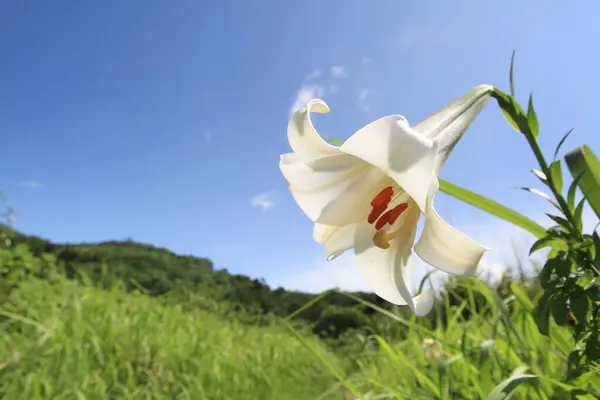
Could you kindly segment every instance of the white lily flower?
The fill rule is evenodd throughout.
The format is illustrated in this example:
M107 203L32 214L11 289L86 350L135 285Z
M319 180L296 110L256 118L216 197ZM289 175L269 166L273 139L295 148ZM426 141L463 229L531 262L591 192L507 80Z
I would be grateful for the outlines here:
M418 315L425 315L432 309L435 294L429 289L413 298L409 289L411 269L409 263L421 212L425 217L424 229L414 248L417 255L432 266L455 275L473 274L486 249L444 221L433 208L433 200L439 188L437 175L452 149L488 101L494 87L481 84L416 125L411 126L403 116L393 115L381 118L360 129L341 146L330 145L317 133L310 119L310 112L329 113L329 108L324 101L317 99L309 101L306 108L295 112L288 123L288 139L294 152L281 155L280 167L294 198L306 215L315 222L314 239L325 247L330 261L352 247L355 252L357 263L372 290L379 296L395 305L407 305Z

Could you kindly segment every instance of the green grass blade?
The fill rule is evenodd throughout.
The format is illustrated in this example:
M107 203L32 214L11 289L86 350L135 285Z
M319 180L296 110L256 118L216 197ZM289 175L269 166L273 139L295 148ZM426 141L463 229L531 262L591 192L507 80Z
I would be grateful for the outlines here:
M440 190L445 193L475 207L480 209L490 214L505 220L524 229L539 238L543 237L546 233L546 229L532 220L525 216L495 201L442 179L439 179L440 183Z
M508 378L495 387L492 391L486 398L486 400L501 400L509 398L517 388L518 386L527 381L538 377L537 375L525 374L519 373L525 368L517 368L513 373L511 377Z

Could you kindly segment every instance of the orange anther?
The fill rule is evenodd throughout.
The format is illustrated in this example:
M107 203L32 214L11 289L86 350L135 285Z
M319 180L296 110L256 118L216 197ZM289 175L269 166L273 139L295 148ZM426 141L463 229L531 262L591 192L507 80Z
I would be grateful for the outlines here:
M392 197L394 192L392 187L386 187L377 194L371 202L370 204L375 208L379 208L383 206L387 207L387 206L391 200Z
M372 224L385 212L392 198L394 192L392 187L386 187L377 194L370 203L373 208L371 212L368 217L368 223Z
M374 227L378 230L382 229L385 224L388 223L391 225L393 225L401 214L408 208L408 203L401 203L381 216Z

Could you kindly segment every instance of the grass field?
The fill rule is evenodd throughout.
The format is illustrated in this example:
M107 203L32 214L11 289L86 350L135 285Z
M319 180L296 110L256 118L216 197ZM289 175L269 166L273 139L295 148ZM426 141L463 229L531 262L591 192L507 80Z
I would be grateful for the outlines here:
M282 327L254 327L223 320L205 312L182 312L179 308L162 306L159 301L142 295L126 294L117 290L107 291L82 286L72 281L60 280L54 284L33 279L23 283L21 289L13 293L14 309L2 311L5 317L0 334L0 358L3 362L0 374L0 393L3 399L72 399L128 398L151 399L307 399L316 398L335 384L335 380L322 364Z
M341 347L334 353L322 342L306 334L294 331L282 320L270 326L249 326L206 311L183 311L181 307L163 304L160 299L115 290L106 291L61 278L52 282L30 278L23 281L2 309L2 329L0 333L0 394L2 399L104 399L359 399L389 398L408 399L486 399L494 387L515 373L538 375L544 377L529 379L518 387L515 398L530 399L568 398L559 381L564 375L571 344L568 329L552 326L550 339L540 335L530 313L533 304L521 287L513 285L513 295L503 302L497 300L484 284L474 279L465 280L471 294L479 292L487 296L490 305L466 321L461 316L463 311L471 307L473 296L468 296L460 307L451 308L442 302L437 307L448 307L447 319L433 332L422 319L404 320L387 311L390 323L409 326L407 337L401 341L388 340L384 332L369 338L362 336L364 346Z

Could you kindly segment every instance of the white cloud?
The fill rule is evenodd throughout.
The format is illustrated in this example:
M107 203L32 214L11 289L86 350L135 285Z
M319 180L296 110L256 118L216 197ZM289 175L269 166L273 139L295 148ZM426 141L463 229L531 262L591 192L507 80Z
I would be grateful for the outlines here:
M204 138L206 142L210 143L212 140L212 135L210 131L206 130L204 132Z
M357 97L357 106L365 112L370 112L371 108L370 104L367 103L366 100L371 90L364 88L362 89L361 89Z
M40 181L34 180L26 180L18 183L17 186L24 188L34 189L38 188L42 188L44 186Z
M368 95L369 94L369 90L363 88L359 93L358 98L357 96L357 101L360 102L364 101Z
M331 69L331 75L334 77L341 77L346 76L346 68L343 66L332 66Z
M322 75L322 71L319 69L315 69L308 75L307 80L317 79L318 78Z
M254 207L262 209L264 211L274 207L276 203L274 198L275 194L274 190L269 192L261 193L254 196L250 199L250 204Z
M311 99L323 97L325 93L325 89L322 85L316 84L304 84L297 93L290 110L290 115L294 113L295 111L305 107L306 105Z
M361 62L364 64L368 65L373 63L373 59L369 57L364 56L361 58Z

